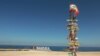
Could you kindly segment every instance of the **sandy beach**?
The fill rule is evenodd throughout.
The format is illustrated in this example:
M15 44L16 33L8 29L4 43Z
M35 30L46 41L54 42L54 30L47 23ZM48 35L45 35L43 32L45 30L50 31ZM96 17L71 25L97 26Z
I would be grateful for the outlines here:
M50 51L35 51L31 50L33 51L0 51L0 56L68 56L68 52L64 52ZM100 56L100 52L78 52L78 54L77 52L78 56Z

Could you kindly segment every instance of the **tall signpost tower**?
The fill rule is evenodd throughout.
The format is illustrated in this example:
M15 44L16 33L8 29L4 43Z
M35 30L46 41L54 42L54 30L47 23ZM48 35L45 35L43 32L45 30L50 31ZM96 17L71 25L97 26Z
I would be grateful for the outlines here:
M69 45L69 50L68 48L69 52L69 54L68 52L69 56L77 56L77 54L76 53L79 45L77 35L78 27L77 20L78 22L77 17L79 13L78 7L74 4L70 4L70 5L69 8L70 6L69 12L70 16L69 14L69 19L67 20L68 22L67 28L69 31L68 39Z

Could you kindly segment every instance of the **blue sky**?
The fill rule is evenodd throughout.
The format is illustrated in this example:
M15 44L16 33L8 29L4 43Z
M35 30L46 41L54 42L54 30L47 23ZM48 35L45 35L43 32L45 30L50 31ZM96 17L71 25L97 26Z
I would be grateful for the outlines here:
M66 30L66 26L67 24L66 19L67 19L69 14L68 12L69 8L69 4L70 0L4 0L2 1L0 0L0 44L15 45L48 45L61 45L65 46L67 45L67 41L66 39L68 35L68 30ZM100 22L100 5L99 0L93 0L89 1L85 0L73 0L74 3L79 7L80 13L78 17L77 17L80 30L79 31L77 36L78 36L81 46L100 46L100 24L99 26Z

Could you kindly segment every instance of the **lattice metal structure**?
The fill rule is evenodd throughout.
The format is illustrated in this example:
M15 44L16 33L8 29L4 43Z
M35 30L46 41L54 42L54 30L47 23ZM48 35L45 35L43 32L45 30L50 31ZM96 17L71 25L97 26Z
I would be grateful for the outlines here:
M69 56L77 56L77 54L76 54L79 44L77 36L77 32L79 28L78 27L77 20L78 22L77 17L79 13L79 11L76 5L74 4L70 4L69 14L70 13L68 21L67 19L68 23L67 28L69 31L68 39L69 45L69 50L68 48L69 52L69 54L68 52Z

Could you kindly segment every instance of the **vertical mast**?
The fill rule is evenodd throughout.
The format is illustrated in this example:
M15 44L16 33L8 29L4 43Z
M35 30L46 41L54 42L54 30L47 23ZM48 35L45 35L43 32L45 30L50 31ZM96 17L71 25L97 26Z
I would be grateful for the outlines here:
M69 31L68 42L69 40L69 55L73 56L77 56L77 54L76 53L79 45L77 35L78 27L77 20L78 22L77 17L79 13L77 6L74 4L70 4L69 14L70 13L68 21L67 19L68 23L68 26L67 27Z

